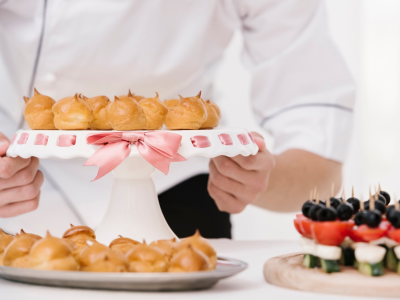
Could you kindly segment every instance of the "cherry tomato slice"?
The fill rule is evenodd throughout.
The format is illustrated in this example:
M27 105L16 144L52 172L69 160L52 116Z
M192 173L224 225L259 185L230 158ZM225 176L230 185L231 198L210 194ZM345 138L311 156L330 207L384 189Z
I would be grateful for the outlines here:
M357 228L350 231L349 236L353 241L358 242L368 242L373 241L379 239L385 235L389 228L390 223L386 221L382 221L378 228L371 228L364 224L357 227Z
M307 238L312 239L311 228L312 220L309 219L304 216L299 218L298 219L300 224L300 228L303 236Z
M302 231L300 227L300 221L299 219L295 219L294 220L293 219L294 225L298 233L301 233L299 234L303 235Z
M333 246L337 246L341 244L350 231L350 227L349 222L333 221L329 221L327 222L313 222L311 225L311 230L312 236L316 241L318 243L322 245Z
M397 242L398 243L400 243L400 229L396 229L395 227L391 227L387 232L387 237Z

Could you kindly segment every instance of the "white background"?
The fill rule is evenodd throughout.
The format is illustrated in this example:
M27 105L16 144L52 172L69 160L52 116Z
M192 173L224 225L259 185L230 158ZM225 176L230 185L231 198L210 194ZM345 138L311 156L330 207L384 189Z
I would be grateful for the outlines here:
M343 56L358 86L358 93L354 116L353 138L349 150L348 158L344 168L344 183L346 194L350 195L352 184L357 195L367 195L369 184L373 187L380 182L383 188L392 194L397 193L400 197L400 162L398 154L400 145L400 100L400 1L394 0L326 0L331 35ZM244 98L249 98L251 78L240 62L242 37L238 32L225 54L225 60L218 76L218 86L223 92L222 111L230 111L223 116L243 127L257 131L261 130L253 120L250 107L243 108L243 104L249 101L238 101ZM235 239L292 239L297 237L292 221L294 214L281 214L270 212L254 207L248 207L244 212L233 217Z

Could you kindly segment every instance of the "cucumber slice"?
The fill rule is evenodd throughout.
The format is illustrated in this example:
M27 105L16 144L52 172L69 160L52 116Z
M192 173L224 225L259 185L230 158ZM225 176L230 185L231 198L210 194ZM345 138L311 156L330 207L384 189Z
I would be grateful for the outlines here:
M358 271L363 274L365 275L372 276L379 276L383 275L383 262L379 262L379 263L372 264L366 263L359 263L358 266Z
M339 261L340 264L346 266L353 266L355 261L354 249L353 249L350 247L341 247L342 249L342 253L341 257Z
M318 266L318 257L315 256L310 254L305 254L303 260L303 266L307 268L314 268Z
M327 260L320 258L321 267L324 272L328 273L339 272L340 270L339 264L337 260Z
M394 252L394 248L389 248L386 253L384 262L385 262L386 267L391 270L396 272L398 266L399 260L396 256Z

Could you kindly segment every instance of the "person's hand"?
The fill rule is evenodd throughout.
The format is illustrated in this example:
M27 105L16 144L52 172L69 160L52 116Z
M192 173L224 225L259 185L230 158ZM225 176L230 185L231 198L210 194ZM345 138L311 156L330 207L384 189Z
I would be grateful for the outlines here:
M39 160L35 157L24 159L20 157L14 158L3 156L5 155L9 145L9 141L4 135L0 133L0 218L4 218L11 217L26 213L34 210L38 207L40 194L40 188L44 179L43 174L38 170L39 164Z
M272 154L266 148L264 140L260 134L252 132L252 135L259 148L259 152L255 155L251 155L246 157L240 155L235 157L230 158L225 156L219 156L211 159L209 167L210 171L208 185L208 191L210 195L214 200L219 210L234 214L242 212L248 204L254 203L262 192L267 189L270 172L275 167L275 160Z

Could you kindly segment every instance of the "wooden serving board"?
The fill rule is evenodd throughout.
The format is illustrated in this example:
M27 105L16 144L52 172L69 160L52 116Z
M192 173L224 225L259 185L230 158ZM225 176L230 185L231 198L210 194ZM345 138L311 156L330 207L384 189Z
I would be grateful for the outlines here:
M341 272L328 274L325 273L319 269L309 269L302 266L303 254L296 253L279 256L269 259L264 265L263 273L266 281L270 283L281 287L298 290L322 293L347 295L358 296L383 297L400 297L400 275L385 269L384 276L372 277L360 274L355 268L341 266Z

